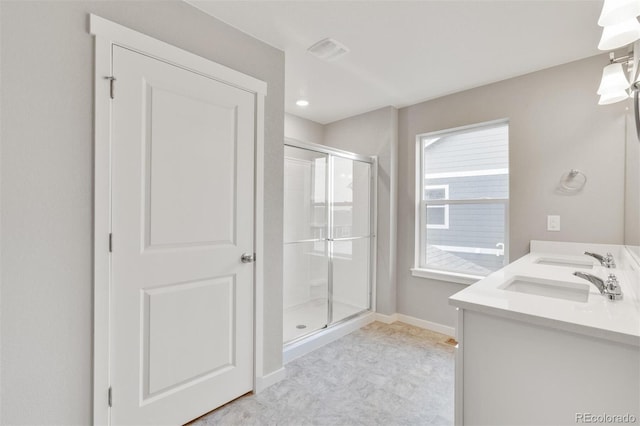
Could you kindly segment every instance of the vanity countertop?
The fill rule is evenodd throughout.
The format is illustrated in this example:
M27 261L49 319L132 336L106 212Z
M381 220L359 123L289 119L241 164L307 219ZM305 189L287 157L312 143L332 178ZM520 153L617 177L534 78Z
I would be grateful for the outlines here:
M578 333L640 347L640 265L624 246L618 245L532 241L530 253L505 267L450 297L450 304L460 308ZM540 281L557 281L581 287L588 283L588 301L576 301L505 290L504 286L518 277L529 278ZM616 275L624 296L622 300L611 301L601 294L595 286L573 275L573 271L584 271L604 279L611 272ZM613 269L604 268L594 259L583 254L584 250L600 253L612 252L618 266ZM591 264L587 270L559 264L554 265L554 261L579 264ZM551 262L537 263L542 260L552 260Z

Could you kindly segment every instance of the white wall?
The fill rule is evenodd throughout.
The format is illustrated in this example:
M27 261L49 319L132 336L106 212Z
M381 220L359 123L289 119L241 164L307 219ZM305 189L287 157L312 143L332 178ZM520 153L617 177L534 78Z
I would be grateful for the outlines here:
M605 54L403 108L399 112L399 162L398 257L398 312L448 326L454 326L455 312L447 303L448 297L465 287L461 285L413 277L410 273L414 258L415 168L415 138L417 134L499 119L508 118L510 129L510 261L515 260L528 252L529 241L533 239L547 240L622 244L623 237L625 104L598 106L596 92L603 67L609 63ZM580 194L570 196L557 194L554 190L562 174L573 168L581 169L588 177L588 183ZM548 214L561 215L561 232L546 232L546 218Z
M265 259L265 312L263 320L265 331L264 371L269 374L282 366L282 188L284 69L284 53L242 33L180 1L134 1L4 2L0 3L1 27L2 147L1 172L1 261L1 424L43 424L88 425L92 417L92 349L93 117L93 38L88 32L88 13L94 13L263 80L267 82L265 157L266 190L265 197L266 248Z

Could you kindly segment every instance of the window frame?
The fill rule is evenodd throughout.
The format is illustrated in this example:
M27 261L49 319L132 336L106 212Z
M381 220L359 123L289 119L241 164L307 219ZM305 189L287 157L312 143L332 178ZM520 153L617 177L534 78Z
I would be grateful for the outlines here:
M445 200L426 200L424 194L425 190L424 181L424 150L425 146L424 139L459 133L464 133L485 128L502 126L506 125L509 132L509 119L501 119L432 132L423 133L416 135L416 146L415 159L416 163L415 184L415 236L414 265L411 269L412 276L428 278L464 284L471 284L485 277L484 275L476 275L450 270L426 266L426 251L421 248L426 247L427 229L445 229L443 228L434 228L426 223L426 209L430 206L446 206L458 204L502 204L504 208L504 246L503 250L505 267L509 262L509 198L449 199L448 192Z

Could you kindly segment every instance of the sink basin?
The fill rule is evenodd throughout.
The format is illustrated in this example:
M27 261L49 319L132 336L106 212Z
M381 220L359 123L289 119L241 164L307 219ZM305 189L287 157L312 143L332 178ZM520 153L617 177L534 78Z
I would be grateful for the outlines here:
M593 262L586 260L583 261L579 260L568 259L556 258L542 257L535 260L534 263L538 264L554 266L560 266L573 268L584 269L593 269Z
M535 278L518 276L514 276L499 288L504 290L533 295L567 300L584 303L588 301L589 291L589 284L574 283L550 280Z

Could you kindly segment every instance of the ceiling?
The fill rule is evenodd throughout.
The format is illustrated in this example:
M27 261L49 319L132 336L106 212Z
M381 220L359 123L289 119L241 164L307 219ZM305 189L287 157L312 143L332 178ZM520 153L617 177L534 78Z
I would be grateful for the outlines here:
M603 0L509 0L331 1L224 1L186 0L195 7L285 52L285 111L324 124L389 105L398 108L598 54L597 46L601 30L596 24ZM308 53L307 48L328 36L348 46L350 52L335 62L325 62ZM305 108L296 106L295 101L300 98L306 98L310 104Z

